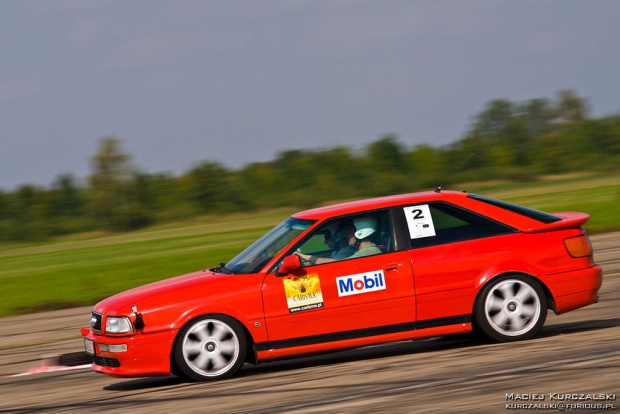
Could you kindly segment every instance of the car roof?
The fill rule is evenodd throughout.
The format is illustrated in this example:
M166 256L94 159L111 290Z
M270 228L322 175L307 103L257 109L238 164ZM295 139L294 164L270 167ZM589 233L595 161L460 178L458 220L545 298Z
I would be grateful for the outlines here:
M468 193L452 191L443 191L439 192L433 191L421 192L388 196L354 201L320 207L299 212L293 215L295 218L320 220L333 217L350 214L360 211L374 210L396 206L423 202L455 200L462 197L466 197Z

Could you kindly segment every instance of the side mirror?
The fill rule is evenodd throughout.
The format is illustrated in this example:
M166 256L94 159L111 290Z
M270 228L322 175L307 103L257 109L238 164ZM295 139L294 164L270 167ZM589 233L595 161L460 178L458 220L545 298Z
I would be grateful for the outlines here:
M284 258L278 272L280 274L288 274L296 271L301 269L301 261L299 255L289 255Z

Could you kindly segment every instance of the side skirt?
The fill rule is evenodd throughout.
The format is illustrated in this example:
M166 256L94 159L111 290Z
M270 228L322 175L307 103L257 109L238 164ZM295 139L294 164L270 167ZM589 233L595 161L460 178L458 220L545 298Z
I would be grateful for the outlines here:
M254 346L258 361L262 361L274 359L314 353L328 352L351 348L403 340L418 339L451 334L465 333L472 331L471 320L471 315L461 315L457 316L422 321L341 332L267 342L257 343Z

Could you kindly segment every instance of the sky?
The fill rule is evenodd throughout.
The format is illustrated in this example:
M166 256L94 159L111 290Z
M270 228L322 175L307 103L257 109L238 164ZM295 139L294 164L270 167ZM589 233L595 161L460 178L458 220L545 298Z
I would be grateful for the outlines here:
M71 174L83 179L91 173L90 160L102 137L117 136L138 167L146 172L184 173L201 160L216 160L235 170L249 163L273 160L282 150L330 148L341 144L358 150L387 133L395 133L406 147L426 143L437 147L461 139L473 118L490 100L504 98L519 102L539 97L553 98L558 91L571 88L589 101L593 117L620 112L620 1L612 0L403 0L225 0L175 1L139 0L0 0L0 189L11 190L27 182L49 187L59 174Z

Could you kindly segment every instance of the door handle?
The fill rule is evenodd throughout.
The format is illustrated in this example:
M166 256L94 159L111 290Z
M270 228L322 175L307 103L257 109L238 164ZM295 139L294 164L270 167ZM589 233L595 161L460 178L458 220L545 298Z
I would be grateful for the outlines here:
M384 270L387 272L400 270L399 269L404 265L401 263L391 263L384 266Z

